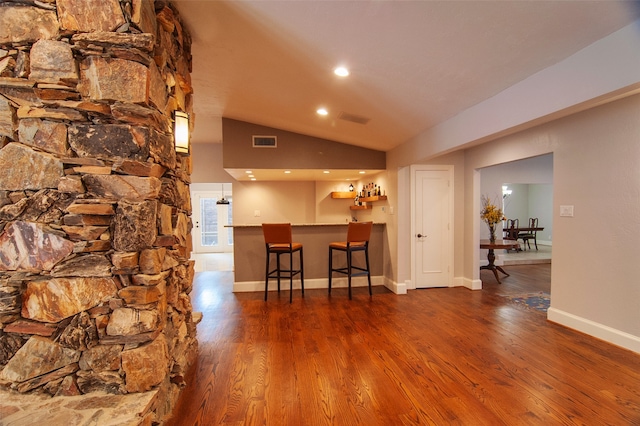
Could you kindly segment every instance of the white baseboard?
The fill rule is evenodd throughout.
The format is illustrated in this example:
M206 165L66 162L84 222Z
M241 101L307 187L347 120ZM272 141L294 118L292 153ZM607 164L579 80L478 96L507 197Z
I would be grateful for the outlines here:
M475 280L466 278L467 277L460 277L454 279L454 282L456 282L456 285L465 287L471 290L481 290L482 288L482 281L479 279Z
M398 283L394 281L387 279L385 279L385 287L389 289L391 291L396 294L403 295L407 294L407 283Z
M253 292L264 291L265 283L262 279L261 281L234 282L233 287L233 292ZM318 278L316 279L305 279L305 289L328 289L328 278ZM348 288L348 281L346 277L332 278L332 288ZM365 277L352 278L352 287L367 287L368 283ZM382 276L372 276L371 279L372 286L376 286L385 285L385 278ZM289 290L289 279L281 279L281 290ZM277 291L277 282L274 280L269 280L269 291ZM293 280L293 290L300 290L301 287L299 278Z
M636 336L630 334L610 327L566 312L552 307L547 310L547 318L548 320L589 335L640 354L640 337Z

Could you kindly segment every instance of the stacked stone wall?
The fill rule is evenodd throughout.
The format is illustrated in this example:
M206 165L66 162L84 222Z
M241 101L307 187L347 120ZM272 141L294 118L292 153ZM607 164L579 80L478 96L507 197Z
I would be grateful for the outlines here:
M172 120L174 110L192 111L190 39L170 3L159 0L25 0L0 2L0 384L17 392L74 396L99 391L117 394L157 391L154 407L156 422L166 416L181 387L184 375L197 350L194 315L189 298L194 272L190 255L191 205L189 194L191 163L189 156L177 156L173 147Z

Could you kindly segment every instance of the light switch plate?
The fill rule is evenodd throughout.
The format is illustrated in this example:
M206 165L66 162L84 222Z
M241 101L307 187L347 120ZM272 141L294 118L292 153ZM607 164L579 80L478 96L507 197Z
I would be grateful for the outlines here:
M573 217L574 215L574 206L572 205L561 205L560 208L560 216L563 217Z

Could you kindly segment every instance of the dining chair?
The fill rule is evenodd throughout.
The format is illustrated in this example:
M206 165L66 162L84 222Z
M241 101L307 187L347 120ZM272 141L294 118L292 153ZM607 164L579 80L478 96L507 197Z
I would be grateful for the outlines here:
M538 218L529 218L529 222L528 226L529 230L519 234L518 238L523 240L523 246L526 244L529 249L531 249L530 244L530 240L533 240L534 242L535 249L538 250L537 243L537 231L534 229L538 227Z
M519 227L519 219L515 218L517 219L508 219L506 223L506 228L502 231L504 231L504 239L514 240L518 240L517 230Z
M328 293L331 294L332 286L332 276L334 272L347 275L348 279L348 291L349 299L352 299L352 291L351 287L352 277L361 276L367 276L370 297L372 293L370 270L368 251L369 241L373 223L371 222L349 222L347 230L347 236L346 241L329 243L329 278ZM347 266L335 268L333 266L333 251L336 250L345 253ZM354 266L352 255L356 252L364 252L365 266Z
M290 282L290 303L292 303L293 285L293 280L294 276L300 274L301 290L303 298L304 296L303 248L302 243L292 242L292 229L290 223L263 223L262 226L266 249L265 291L265 301L267 300L269 279L277 279L278 289L280 293L280 286L281 278L289 278ZM284 254L289 254L289 262L288 269L283 268L280 257ZM293 263L294 252L299 252L299 268L294 270ZM275 254L276 260L276 265L275 269L270 270L271 254Z

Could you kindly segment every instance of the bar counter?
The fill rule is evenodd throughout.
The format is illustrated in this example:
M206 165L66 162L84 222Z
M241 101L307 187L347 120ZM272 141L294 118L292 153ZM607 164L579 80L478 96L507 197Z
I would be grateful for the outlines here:
M292 231L293 241L303 243L305 289L320 288L328 288L328 247L331 242L340 241L346 241L348 223L328 223L298 224L292 223ZM246 224L244 225L232 225L234 241L234 268L235 272L234 287L234 292L253 291L264 291L266 253L261 224ZM385 223L374 223L369 244L369 255L372 285L379 285L383 284L384 241ZM334 287L346 287L346 277L334 274ZM334 267L346 263L346 256L334 253ZM352 286L356 287L366 285L366 277L358 277L353 279ZM364 256L359 253L354 255L354 262L364 262ZM300 280L298 276L294 280L294 290L300 288ZM277 290L277 285L274 279L269 285L269 290ZM288 278L282 288L288 290ZM294 265L297 265L297 254L294 258ZM275 257L272 257L272 264L275 264ZM289 259L283 256L282 260Z

